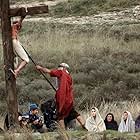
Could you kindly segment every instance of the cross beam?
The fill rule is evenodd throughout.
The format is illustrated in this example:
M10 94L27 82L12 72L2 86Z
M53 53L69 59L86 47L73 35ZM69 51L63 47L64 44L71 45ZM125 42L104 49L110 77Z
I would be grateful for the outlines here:
M27 7L27 15L31 15L32 16L38 14L48 13L48 6L46 5L39 5L41 6L37 6ZM26 12L25 8L21 7L16 7L18 8L13 8L9 9L9 15L10 17L21 16L22 14ZM0 11L0 17L2 15L2 11Z
M11 17L18 16L22 16L23 12L26 12L25 8L16 8L10 9L10 7L9 0L0 0L0 11L1 23L2 35L3 53L5 69L5 74L6 90L7 98L8 114L9 118L8 118L10 125L15 126L17 123L18 125L18 106L16 90L16 79L15 79L13 74L9 70L10 68L14 69L14 56L12 40L11 25ZM27 15L32 15L39 14L48 13L48 6L44 6L45 5L41 6L29 7L26 9L28 10Z

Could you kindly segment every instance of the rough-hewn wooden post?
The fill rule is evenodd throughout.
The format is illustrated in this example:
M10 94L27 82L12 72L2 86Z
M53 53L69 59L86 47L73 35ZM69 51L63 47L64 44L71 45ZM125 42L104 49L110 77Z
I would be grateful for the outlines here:
M14 57L12 41L11 26L11 22L10 17L17 16L21 16L23 11L24 12L25 12L25 8L18 8L10 9L9 2L9 0L0 0L0 13L1 23L2 35L3 49L3 53L5 69L5 73L6 89L7 98L8 114L9 122L11 126L16 126L14 125L18 124L18 107L16 89L16 80L14 77L14 76L9 69L12 68L10 69L14 70ZM27 15L32 15L39 14L48 13L48 6L44 5L39 5L41 6L28 7L27 10Z
M9 123L14 126L18 121L17 119L18 115L18 105L17 101L16 86L16 79L15 79L13 74L9 71L10 67L12 69L14 69L14 57L12 41L11 34L11 23L9 13L9 0L0 0L1 12L1 19L2 35L3 49L3 53L5 69L5 75L6 87L7 101L8 109Z

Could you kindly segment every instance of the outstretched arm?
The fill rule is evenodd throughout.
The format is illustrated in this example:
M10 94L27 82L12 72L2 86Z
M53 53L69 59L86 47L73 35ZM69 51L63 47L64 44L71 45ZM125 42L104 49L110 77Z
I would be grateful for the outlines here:
M41 71L45 73L49 73L50 75L51 71L51 70L47 68L45 68L41 66L37 65L36 68L36 69Z

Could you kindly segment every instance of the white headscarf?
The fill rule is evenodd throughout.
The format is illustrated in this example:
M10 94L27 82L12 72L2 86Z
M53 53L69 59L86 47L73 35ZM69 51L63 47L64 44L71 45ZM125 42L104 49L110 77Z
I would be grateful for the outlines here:
M96 113L96 117L95 118L92 116L89 117L86 121L86 122L85 126L88 131L99 132L105 131L106 129L104 121L100 115L98 109L95 107L94 106Z
M124 115L122 115L121 122L118 129L119 132L135 132L135 122L133 120L131 113L128 111L124 111L128 113L128 117L125 123L124 119Z
M64 63L60 63L62 64L59 64L59 66L64 67L68 69L70 68L68 64Z
M62 64L58 64L60 65L58 66L60 70L64 70L65 67L65 71L69 74L68 68L69 69L70 68L68 64L64 63L60 63Z

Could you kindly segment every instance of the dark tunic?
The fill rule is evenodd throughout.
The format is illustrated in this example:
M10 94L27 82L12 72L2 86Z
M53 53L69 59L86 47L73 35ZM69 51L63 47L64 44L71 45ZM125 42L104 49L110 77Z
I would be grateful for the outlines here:
M135 122L135 126L136 132L140 132L140 115L139 115L136 120Z
M114 115L112 113L108 113L106 117L104 122L105 122L106 129L109 130L118 130L118 125L116 121L114 119ZM107 121L107 116L110 115L112 116L112 121L110 122Z

